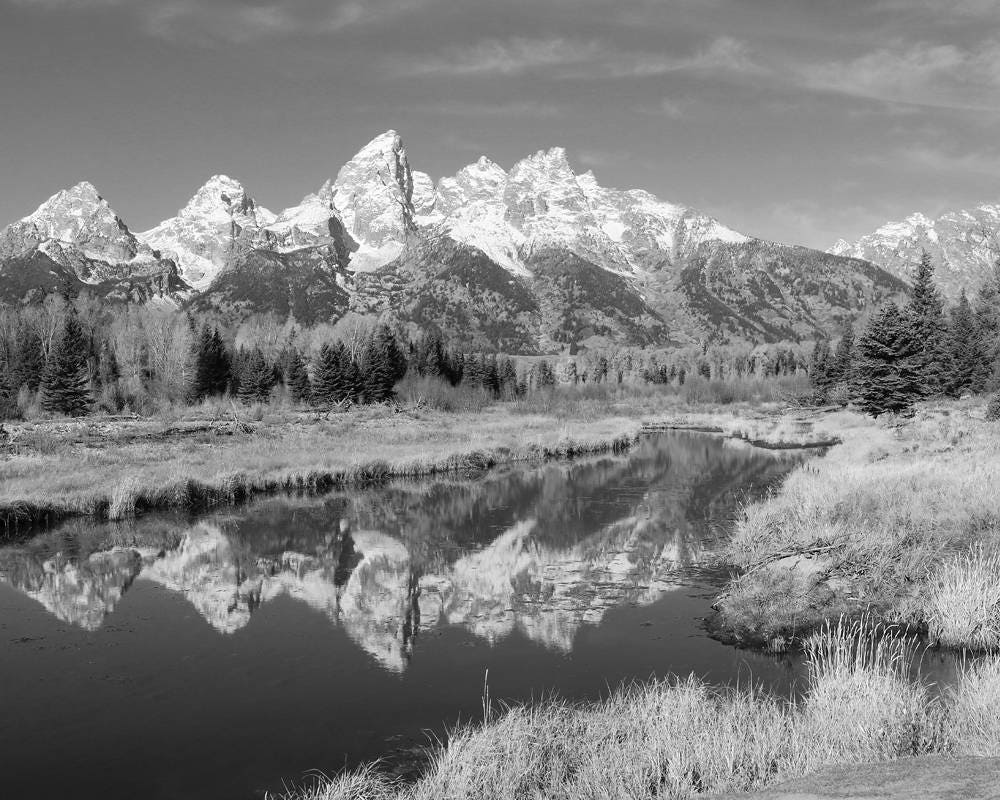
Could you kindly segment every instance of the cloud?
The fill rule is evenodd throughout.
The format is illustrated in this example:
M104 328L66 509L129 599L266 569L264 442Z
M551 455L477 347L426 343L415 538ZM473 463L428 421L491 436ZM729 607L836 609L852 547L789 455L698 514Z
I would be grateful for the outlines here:
M495 39L483 40L473 45L452 47L435 56L393 60L390 71L399 76L507 76L541 72L560 79L605 79L650 77L685 71L758 73L764 70L752 60L745 44L730 37L720 37L713 40L704 48L692 54L676 56L655 52L619 49L598 40L577 40L560 37L546 38L513 37L505 40Z
M690 116L685 104L666 98L664 98L656 103L638 106L633 109L636 113L652 116L658 116L670 119L677 120L683 119Z
M554 118L562 115L563 109L555 104L538 102L532 100L493 103L474 101L457 101L423 103L416 106L411 110L448 116L471 117L523 117Z
M897 148L891 152L887 158L873 158L861 160L906 170L917 170L951 175L962 174L974 176L1000 176L1000 150L970 150L958 151L954 149L937 147L926 145L910 145Z
M333 34L356 26L373 23L409 13L429 4L435 0L278 0L250 2L234 0L7 0L13 4L42 11L87 12L115 8L128 11L137 18L140 28L150 36L184 44L202 44L218 42L244 43L274 37L297 35L317 36Z
M939 0L880 0L871 6L872 11L913 16L932 17L947 23L953 24L979 18L996 19L1000 12L1000 0L950 0L946 3Z
M798 81L809 88L892 102L960 109L996 109L1000 100L1000 41L989 40L971 48L964 48L953 44L899 43L872 51L852 60L799 65L796 69Z

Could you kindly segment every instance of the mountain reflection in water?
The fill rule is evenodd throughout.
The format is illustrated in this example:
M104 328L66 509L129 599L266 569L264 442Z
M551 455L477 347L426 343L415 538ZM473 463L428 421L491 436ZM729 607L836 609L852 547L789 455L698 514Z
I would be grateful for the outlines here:
M0 579L35 599L60 620L88 630L98 630L135 581L149 581L184 596L217 631L228 635L247 626L256 608L284 594L321 612L389 671L404 671L420 634L442 625L460 625L492 644L516 630L549 648L568 653L582 624L599 625L608 609L625 604L649 605L675 586L682 571L697 566L714 539L709 523L726 523L736 494L771 484L788 466L768 453L750 459L739 444L726 442L733 464L698 437L680 437L669 450L648 439L631 454L489 475L477 481L405 485L314 500L272 500L239 512L219 515L165 532L166 520L94 529L70 527L20 546L0 549Z
M804 456L766 452L709 436L675 433L644 440L628 454L507 468L461 479L409 482L315 498L277 498L190 518L151 515L123 525L75 522L0 550L0 756L10 796L37 795L40 773L52 795L222 800L262 796L313 769L331 771L378 757L403 764L411 749L479 710L485 673L492 697L516 702L554 691L572 700L598 696L623 681L692 671L718 682L759 678L783 692L797 676L797 665L735 650L708 639L700 626L720 577L705 566L743 501L767 490Z

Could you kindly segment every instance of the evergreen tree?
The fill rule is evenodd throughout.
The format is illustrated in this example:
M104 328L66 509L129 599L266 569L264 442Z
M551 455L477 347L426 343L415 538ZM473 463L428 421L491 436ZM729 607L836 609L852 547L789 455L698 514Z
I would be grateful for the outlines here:
M82 327L75 311L70 306L58 339L54 344L41 378L42 408L49 413L80 417L88 412L92 402L88 365L89 347Z
M516 368L513 361L508 357L504 357L499 363L498 371L499 389L501 397L508 399L512 399L518 395L518 377Z
M232 376L231 371L231 358L217 326L212 333L210 354L211 374L211 394L220 395L225 393L230 384Z
M323 345L313 370L312 395L314 402L326 405L331 405L342 400L344 380L342 373L341 355L340 350L344 345L340 343L340 348L331 347L328 343Z
M16 418L17 414L16 392L13 382L8 364L8 360L0 360L0 421Z
M820 338L815 342L811 358L810 378L814 388L820 393L824 395L832 383L829 373L830 364L832 357L828 339Z
M196 402L210 396L225 394L231 383L238 384L238 380L233 381L232 360L218 328L211 328L205 323L194 345L194 372L189 390L189 401Z
M495 397L499 396L500 390L500 383L498 363L496 354L492 354L484 359L483 366L482 384L484 388L491 396Z
M275 377L273 366L269 364L258 346L252 351L243 357L239 377L239 383L238 398L242 403L265 402L269 400Z
M985 378L983 366L988 361L976 319L963 288L957 305L952 309L949 333L950 369L947 374L944 389L949 396L956 397L967 391L982 392L985 387Z
M923 353L919 342L914 337L909 319L903 316L895 304L890 303L871 319L858 345L857 386L856 392L859 405L863 411L877 417L882 413L906 411L922 395L923 383L920 366Z
M338 391L340 400L348 400L355 403L361 402L365 388L364 376L358 364L347 347L341 342L338 352L341 372L341 384Z
M473 387L478 387L482 385L483 369L482 362L477 354L471 353L465 357L464 368L461 380L463 384L467 384Z
M36 329L32 326L21 323L14 337L9 366L9 378L16 392L22 386L26 386L33 392L38 390L42 374L45 367L45 359L42 341Z
M387 328L382 327L371 336L366 347L364 377L364 396L367 403L383 402L392 398L398 366L394 361L395 340Z
M832 384L843 383L851 384L853 375L853 369L855 342L855 337L852 324L848 321L845 326L828 369L828 375Z
M929 254L925 251L922 255L914 281L912 297L905 314L912 338L919 348L916 358L916 365L921 381L923 397L933 396L943 391L948 370L947 326L945 322L942 299L934 281L934 270Z
M985 360L977 372L975 384L984 388L995 389L1000 383L1000 259L998 259L991 274L985 279L977 294L974 309L979 339L983 348Z
M296 348L292 348L286 359L285 379L292 401L297 404L309 403L311 399L311 386L309 376L303 359L300 353Z

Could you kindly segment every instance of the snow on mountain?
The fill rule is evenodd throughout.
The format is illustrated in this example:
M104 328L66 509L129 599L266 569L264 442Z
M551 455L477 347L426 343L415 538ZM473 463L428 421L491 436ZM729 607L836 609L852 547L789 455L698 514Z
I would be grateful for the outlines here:
M335 179L324 184L317 196L322 202L330 202L339 215L346 229L359 245L352 259L352 269L362 271L379 267L391 261L402 252L409 236L415 232L415 212L413 202L413 177L402 140L395 131L390 130L371 141L343 166Z
M924 249L930 254L935 264L937 281L947 297L955 298L963 287L968 291L975 290L1000 256L1000 205L983 205L971 210L949 212L935 219L918 212L901 221L888 223L853 243L841 239L828 251L833 254L868 260L905 281L910 281Z
M574 174L563 147L535 153L514 165L509 173L485 157L459 171L454 177L439 180L434 202L423 206L432 210L417 219L421 224L434 225L457 241L476 247L516 274L530 274L529 263L535 253L551 248L567 248L585 259L612 271L628 274L645 267L651 260L661 261L688 255L703 241L746 242L748 238L691 209L662 201L644 191L622 191L600 187L593 173Z
M152 249L133 235L124 222L90 182L82 182L69 189L60 191L46 201L34 212L0 231L0 261L24 256L37 249L57 263L74 269L80 281L94 285L105 280L151 274L162 271L162 265Z
M251 246L259 239L261 229L275 221L275 215L255 202L240 182L224 175L215 175L207 181L176 216L162 222L154 228L138 235L148 244L174 259L184 280L198 290L206 288L226 266L241 243L246 247Z

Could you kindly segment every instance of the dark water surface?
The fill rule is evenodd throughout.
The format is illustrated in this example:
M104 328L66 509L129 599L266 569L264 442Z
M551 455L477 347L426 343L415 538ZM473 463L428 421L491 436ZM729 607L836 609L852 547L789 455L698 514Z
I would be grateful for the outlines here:
M458 720L480 717L484 680L493 699L526 700L555 692L567 698L597 698L624 681L693 672L717 683L753 680L787 693L800 672L796 663L737 650L708 639L701 624L721 577L698 566L728 531L739 503L772 488L804 455L771 453L709 436L679 433L646 439L629 454L496 471L474 479L401 484L314 499L278 499L193 519L149 517L126 526L77 523L0 550L0 779L5 798L251 799L314 770L329 772L380 756L405 765L409 753Z

